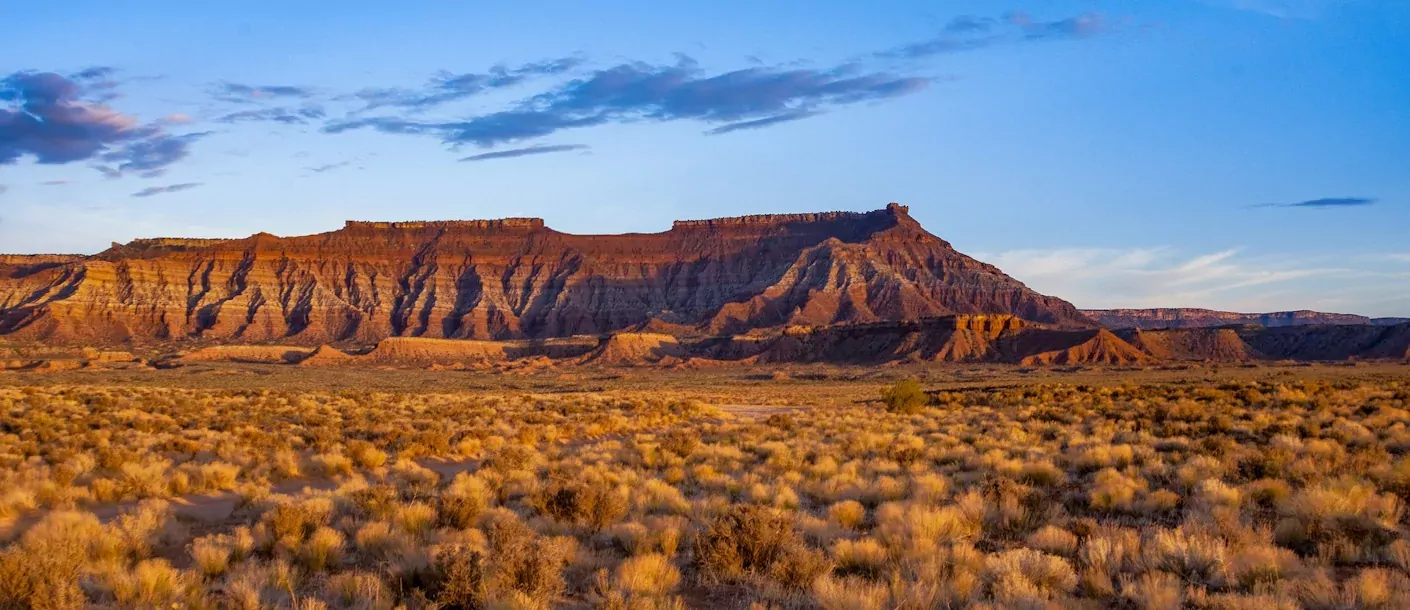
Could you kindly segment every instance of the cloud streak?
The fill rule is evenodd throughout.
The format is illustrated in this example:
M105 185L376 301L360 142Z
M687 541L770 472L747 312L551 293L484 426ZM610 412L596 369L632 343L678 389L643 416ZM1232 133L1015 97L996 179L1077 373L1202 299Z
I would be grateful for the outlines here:
M440 72L421 89L391 88L366 88L352 95L366 104L364 110L386 107L394 107L417 111L425 110L444 104L462 100L494 90L515 86L535 78L562 75L582 65L583 59L569 57L524 64L513 68L501 65L490 68L486 73L456 73L445 71Z
M571 145L538 145L522 148L498 151L473 155L458 160L462 162L477 162L498 159L511 158L590 149L588 145L575 144Z
M252 85L229 82L223 82L216 85L215 97L220 100L239 103L243 103L268 100L279 98L311 98L315 92L311 87L288 85Z
M131 196L141 198L149 197L161 194L179 192L196 188L202 186L203 183L179 183L165 186L148 187L132 194Z
M352 161L344 161L340 162L305 168L308 171L315 173L323 173L345 167L351 165Z
M259 122L275 122L290 125L299 125L325 118L327 114L321 106L306 106L301 108L279 107L242 111L226 114L216 120L222 123Z
M933 56L976 50L1000 44L1089 38L1109 32L1114 28L1102 13L1089 13L1053 20L1042 20L1022 11L1014 11L998 18L965 15L954 18L942 28L938 35L929 39L900 46L873 54L876 59L925 59Z
M1316 199L1292 203L1273 203L1261 204L1253 206L1259 208L1281 208L1326 209L1364 207L1376 204L1377 200L1373 198L1353 197L1333 197Z
M702 70L691 60L684 58L674 65L630 63L599 70L522 101L508 109L454 121L421 121L410 118L385 116L334 122L324 128L329 134L359 129L373 129L384 133L435 136L450 145L493 146L544 137L560 131L607 124L690 121L719 125L711 131L718 133L761 127L814 115L833 108L903 96L923 89L931 80L879 72L859 73L849 66L823 70L808 69L750 68L710 75Z
M1203 4L1236 10L1257 13L1276 18L1283 19L1308 20L1317 18L1333 7L1348 4L1349 0L1200 0Z

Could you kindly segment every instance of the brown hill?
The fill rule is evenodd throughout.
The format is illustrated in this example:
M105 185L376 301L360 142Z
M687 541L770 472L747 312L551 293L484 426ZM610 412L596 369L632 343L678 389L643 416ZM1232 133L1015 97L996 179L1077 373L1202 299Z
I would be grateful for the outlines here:
M1233 328L1202 328L1200 329L1131 330L1118 331L1116 334L1138 349L1158 359L1222 362L1238 362L1256 359L1258 355Z
M876 363L903 360L945 362L989 362L1035 364L1143 364L1156 359L1106 330L1072 330L1034 326L1012 316L981 316L954 316L911 321L809 328L789 328L774 340L763 345L753 358L759 362L833 362ZM713 357L727 360L740 354L717 354Z
M1103 310L1091 309L1081 310L1083 314L1105 327L1113 329L1125 329L1200 328L1252 324L1273 328L1278 327L1314 325L1366 325L1377 323L1365 316L1304 310L1264 313L1241 313L1192 308L1153 308L1149 309L1113 309Z
M336 366L346 364L352 364L357 362L357 357L325 344L320 346L307 356L298 362L299 366L311 367L322 366Z
M1107 364L1118 365L1145 364L1156 359L1132 346L1106 329L1083 331L1059 331L1048 333L1027 333L1019 335L1011 349L1016 349L1014 355L1018 362L1026 366L1046 365Z
M1245 342L1264 356L1276 359L1311 360L1378 359L1410 359L1410 323L1391 326L1348 326L1342 325L1293 328L1244 328L1239 331Z
M1000 313L1063 327L1086 327L1092 323L1066 301L1036 293L994 267L965 256L925 230L900 205L876 211L752 216L679 222L663 234L571 235L548 229L540 219L427 222L348 222L344 229L317 235L282 238L264 233L237 240L159 238L135 241L90 257L7 257L0 260L0 336L13 340L95 345L191 340L314 345L338 341L368 344L391 337L515 340L604 334L637 328L681 328L676 334L733 334L759 328L904 320L955 314Z
M586 364L621 365L654 364L670 359L678 360L688 355L688 349L673 335L646 333L617 333L604 338L596 349L581 358L581 362Z
M1166 360L1195 360L1217 362L1240 362L1260 359L1314 361L1332 361L1354 359L1410 359L1410 323L1390 326L1360 325L1306 325L1272 328L1255 325L1234 326L1214 328L1168 329L1147 330L1131 329L1116 332L1133 346L1156 358Z

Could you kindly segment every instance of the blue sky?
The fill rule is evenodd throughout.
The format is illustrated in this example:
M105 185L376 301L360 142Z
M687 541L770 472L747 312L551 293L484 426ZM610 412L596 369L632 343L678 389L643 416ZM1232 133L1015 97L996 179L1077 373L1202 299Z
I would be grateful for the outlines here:
M63 2L6 5L0 15L0 252L97 252L110 242L157 235L241 237L261 230L286 236L333 230L346 219L434 219L539 216L562 232L599 233L662 231L675 219L780 212L874 209L898 200L932 232L1039 289L1086 307L1198 306L1244 310L1311 308L1377 315L1410 315L1410 38L1410 3L1394 0L1046 0L1042 2L580 3L340 3L140 3Z

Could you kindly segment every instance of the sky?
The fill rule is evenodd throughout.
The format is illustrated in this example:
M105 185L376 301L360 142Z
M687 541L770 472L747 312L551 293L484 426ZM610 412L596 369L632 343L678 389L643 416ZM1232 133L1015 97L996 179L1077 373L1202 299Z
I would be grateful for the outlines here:
M369 2L71 2L0 4L0 253L95 253L113 243L154 236L243 237L260 231L294 236L335 230L346 220L424 220L532 216L569 233L658 232L676 219L833 210L872 210L900 201L929 231L1037 289L1085 307L1203 307L1242 311L1313 309L1379 316L1410 316L1410 26L1410 3L1402 0L1061 0L989 2L537 2L533 3Z

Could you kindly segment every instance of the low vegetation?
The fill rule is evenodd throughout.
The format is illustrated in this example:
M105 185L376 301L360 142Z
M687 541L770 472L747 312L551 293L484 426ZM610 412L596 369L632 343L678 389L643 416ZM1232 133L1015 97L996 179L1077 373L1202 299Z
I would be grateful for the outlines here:
M693 401L580 395L380 394L82 387L0 389L0 514L9 534L0 554L0 608L544 608L562 606L638 609L698 607L820 608L1410 608L1410 541L1405 503L1410 497L1410 382L1288 380L1280 382L1027 387L925 393L919 384L900 383L874 404L733 415Z

